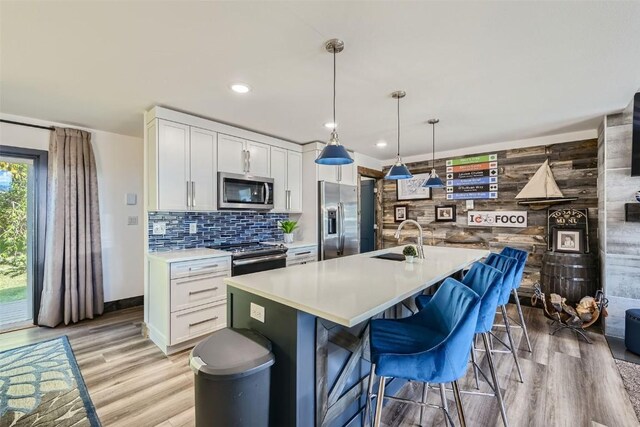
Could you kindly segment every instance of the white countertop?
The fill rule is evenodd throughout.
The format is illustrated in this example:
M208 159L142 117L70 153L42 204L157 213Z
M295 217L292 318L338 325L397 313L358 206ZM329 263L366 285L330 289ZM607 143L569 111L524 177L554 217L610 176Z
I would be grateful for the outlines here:
M406 262L371 258L376 255L390 252L401 253L403 246L373 252L246 275L224 278L225 283L240 289L348 327L358 324L430 286L489 254L488 250L447 247L424 246L426 260L410 264Z
M317 247L317 242L308 242L300 241L302 242L285 243L281 241L277 241L279 242L261 242L262 244L269 245L278 245L282 244L283 245L289 249L295 249L305 247Z
M147 257L166 262L175 262L196 260L208 258L231 256L229 252L219 250L204 248L197 248L195 249L187 249L177 250L161 251L147 252Z

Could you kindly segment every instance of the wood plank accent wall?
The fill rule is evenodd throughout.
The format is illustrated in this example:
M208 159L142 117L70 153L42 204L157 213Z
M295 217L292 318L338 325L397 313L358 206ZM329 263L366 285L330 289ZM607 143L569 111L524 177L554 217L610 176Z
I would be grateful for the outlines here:
M414 243L417 230L410 225L404 228L399 243L393 236L398 224L394 222L394 204L408 204L408 218L417 220L425 231L425 244L455 246L475 248L486 248L492 251L499 251L507 245L528 251L530 255L525 271L522 294L529 295L533 284L539 281L542 257L547 248L546 227L547 210L533 210L517 204L515 197L544 161L548 158L557 183L565 196L578 197L577 201L556 207L588 208L590 251L598 255L598 209L597 186L598 166L597 139L501 151L469 153L469 156L498 153L499 180L498 200L476 200L474 210L528 210L528 227L522 228L468 227L465 201L447 202L445 189L434 190L432 200L406 201L397 201L395 181L384 181L382 220L384 247ZM457 221L447 223L435 222L435 206L456 203ZM480 243L468 244L447 243L447 239L460 232L471 234L482 239ZM431 170L431 161L425 161L407 164L412 173L425 173ZM436 159L436 170L444 180L445 174L445 159Z

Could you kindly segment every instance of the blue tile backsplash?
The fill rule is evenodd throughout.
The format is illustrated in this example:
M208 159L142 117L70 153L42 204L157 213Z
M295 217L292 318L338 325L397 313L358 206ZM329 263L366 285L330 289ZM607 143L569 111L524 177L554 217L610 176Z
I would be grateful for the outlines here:
M252 212L248 211L235 211L233 212L149 212L149 251L196 248L227 243L235 243L261 241L282 241L283 233L277 226L277 221L288 220L289 214ZM153 222L166 222L166 233L162 235L153 235ZM194 235L189 233L189 224L197 222L197 231Z

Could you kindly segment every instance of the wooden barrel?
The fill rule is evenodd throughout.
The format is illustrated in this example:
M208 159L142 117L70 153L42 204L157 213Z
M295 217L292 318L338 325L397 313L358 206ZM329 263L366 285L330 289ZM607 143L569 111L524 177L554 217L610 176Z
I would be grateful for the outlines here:
M578 254L554 252L546 252L543 257L542 261L541 278L541 289L547 296L551 293L555 293L567 299L567 302L573 304L578 302L585 296L594 296L598 286L599 279L598 274L599 269L597 258L591 254Z

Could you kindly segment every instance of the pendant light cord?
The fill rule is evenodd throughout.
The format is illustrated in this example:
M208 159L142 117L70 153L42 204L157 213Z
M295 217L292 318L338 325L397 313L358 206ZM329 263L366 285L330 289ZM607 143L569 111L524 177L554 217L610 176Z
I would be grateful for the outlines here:
M435 123L433 123L432 126L432 169L436 170L435 169Z
M397 156L399 159L400 155L400 97L398 97L397 100Z
M337 127L336 118L336 55L335 46L333 49L333 119L334 131Z

